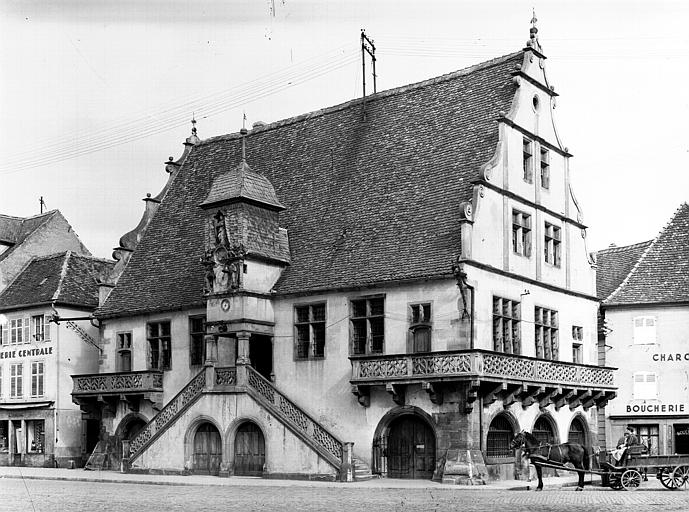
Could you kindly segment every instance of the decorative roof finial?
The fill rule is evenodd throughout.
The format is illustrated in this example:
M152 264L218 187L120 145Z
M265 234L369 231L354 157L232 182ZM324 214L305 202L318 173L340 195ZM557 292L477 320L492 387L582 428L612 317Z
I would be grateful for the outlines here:
M532 18L530 22L531 24L529 41L527 41L527 46L536 50L540 52L542 49L538 40L537 32L538 34L538 28L536 27L537 19L535 11L535 8L532 8Z
M246 154L245 139L248 132L248 131L245 126L247 118L245 111L243 114L243 118L242 127L240 131L241 136L242 148L242 162L246 163Z
M192 125L192 129L191 131L193 136L196 136L197 134L196 123L197 121L195 119L195 114L193 111L192 115L192 119L191 121Z

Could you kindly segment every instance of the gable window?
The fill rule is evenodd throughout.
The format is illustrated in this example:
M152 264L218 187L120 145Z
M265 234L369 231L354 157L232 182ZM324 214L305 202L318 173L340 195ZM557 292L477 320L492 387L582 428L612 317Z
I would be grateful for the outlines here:
M657 375L653 372L645 372L635 372L633 376L633 399L640 400L657 399L658 394L657 385Z
M521 354L520 331L520 302L493 296L493 343L495 351L513 354Z
M409 305L409 331L410 349L412 353L431 352L431 336L432 328L431 303L419 303Z
M10 398L21 398L23 395L23 363L14 363L10 365Z
M533 142L527 138L523 138L523 180L528 183L533 183L533 169L532 171L533 163Z
M513 210L512 217L512 237L513 251L518 254L528 257L531 255L531 216L517 210Z
M326 310L326 303L318 303L307 305L295 306L295 321L296 359L324 358L325 334Z
M579 326L572 326L572 362L580 364L583 363L583 327Z
M545 148L541 147L540 152L540 165L541 185L543 189L549 189L550 185L550 165L549 150Z
M29 331L29 325L28 318L24 319L20 318L10 320L10 328L9 332L10 336L10 344L17 344L28 343L30 342Z
M384 347L384 323L385 301L384 297L377 297L373 298L359 299L350 301L350 331L351 349L353 354L370 354L383 353Z
M50 341L49 329L49 325L45 316L43 315L37 315L31 317L31 340L36 341Z
M43 361L32 361L31 364L31 397L34 398L43 397L44 393L44 365Z
M655 317L649 316L642 316L633 318L633 336L634 344L656 344L656 321Z
M561 263L561 228L546 222L545 222L544 244L545 260L546 262L559 267Z
M127 372L131 371L131 348L132 336L131 332L123 332L117 334L117 371L123 372Z
M147 325L147 336L149 352L149 369L158 370L171 370L171 346L170 321L162 321L160 322L152 322Z
M534 316L535 333L536 357L552 360L558 360L558 312L540 307L535 307L535 318Z
M189 317L190 355L190 366L199 366L204 364L205 360L205 328L206 316L195 316Z

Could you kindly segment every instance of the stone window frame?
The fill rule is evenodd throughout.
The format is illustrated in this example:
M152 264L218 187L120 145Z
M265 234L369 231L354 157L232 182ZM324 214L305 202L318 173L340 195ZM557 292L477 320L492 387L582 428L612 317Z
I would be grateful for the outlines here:
M407 353L423 353L432 351L433 317L433 305L432 301L424 301L422 302L414 302L408 304L408 342ZM415 350L416 344L416 337L423 331L428 331L428 349L419 351Z
M544 224L544 254L545 262L556 267L561 267L561 227L555 225L545 221Z
M147 322L146 327L147 351L147 366L149 370L169 371L172 370L172 322L168 319L163 319ZM153 353L152 346L154 341L157 345L157 366L152 364ZM168 342L168 350L169 356L167 365L164 364L165 342ZM167 328L168 334L161 334L160 329L167 324ZM157 327L158 331L155 336L151 334L153 325Z
M314 302L295 304L293 309L294 321L294 360L299 361L325 358L325 353L327 324L327 301L318 301ZM320 312L322 307L322 315Z
M550 152L548 148L541 146L539 152L540 156L539 160L540 166L540 179L542 188L548 190L550 189Z
M521 355L521 302L519 301L493 295L493 306L492 310L493 326L493 350L503 353ZM509 350L505 350L505 332L508 332L510 345ZM508 310L504 309L507 305Z
M199 315L192 315L188 317L189 337L189 365L192 369L204 365L206 357L205 336L205 325L207 320L206 315L203 314ZM201 321L200 327L197 322Z
M559 312L542 306L534 306L534 339L537 358L556 361L559 359Z
M385 302L386 296L382 294L371 295L357 297L349 299L350 327L350 353L353 355L385 354ZM363 340L363 345L357 336L357 332L361 332L362 325L366 331ZM377 306L382 300L382 307ZM364 309L361 308L363 303Z
M528 138L523 137L522 143L523 153L523 181L530 184L533 183L533 157L534 141Z
M515 208L512 208L512 249L514 253L528 258L531 256L532 242L531 243L532 232L531 215Z
M116 364L116 371L123 372L132 371L132 349L133 339L131 331L116 332L116 351L117 355ZM129 357L129 369L125 369L123 363L123 356L128 353ZM123 342L128 338L128 345Z

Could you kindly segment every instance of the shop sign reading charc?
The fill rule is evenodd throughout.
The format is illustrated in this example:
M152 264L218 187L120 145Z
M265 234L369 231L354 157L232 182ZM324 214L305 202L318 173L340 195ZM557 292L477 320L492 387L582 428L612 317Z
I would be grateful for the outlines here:
M655 353L652 357L653 361L658 362L668 362L689 361L689 352L684 353Z
M39 348L29 348L16 350L3 350L0 354L0 359L6 359L23 358L41 356L46 355L50 355L53 353L53 349L52 345L47 347Z

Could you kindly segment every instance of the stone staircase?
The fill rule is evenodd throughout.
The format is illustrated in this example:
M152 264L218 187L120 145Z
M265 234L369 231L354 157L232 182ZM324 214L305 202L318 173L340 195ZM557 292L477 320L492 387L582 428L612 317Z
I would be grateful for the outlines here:
M365 481L374 478L374 475L372 474L370 466L360 459L355 457L352 459L353 471L353 476L355 481Z

